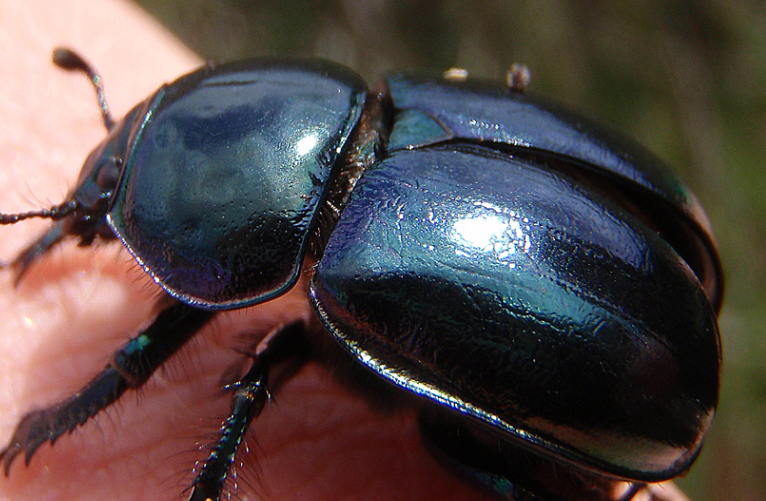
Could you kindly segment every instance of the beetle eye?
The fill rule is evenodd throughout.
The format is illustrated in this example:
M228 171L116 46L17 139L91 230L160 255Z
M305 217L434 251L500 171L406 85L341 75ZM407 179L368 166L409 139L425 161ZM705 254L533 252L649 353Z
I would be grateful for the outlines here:
M120 157L112 156L109 161L100 168L96 176L96 183L99 188L112 190L117 184L122 167L123 161Z

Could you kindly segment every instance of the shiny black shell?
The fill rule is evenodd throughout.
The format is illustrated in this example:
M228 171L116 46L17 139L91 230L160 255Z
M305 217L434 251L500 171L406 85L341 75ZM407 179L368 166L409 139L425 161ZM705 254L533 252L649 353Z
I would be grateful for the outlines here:
M326 328L366 366L398 385L495 430L503 438L588 469L639 480L664 480L685 471L696 458L717 406L721 352L715 310L720 301L720 268L707 221L694 197L655 157L636 145L556 105L491 84L451 82L415 75L397 74L385 79L395 114L388 157L368 169L356 187L327 246L312 283L311 298Z
M475 441L510 449L520 448L597 475L645 481L665 480L686 471L698 454L717 407L721 353L716 317L722 298L721 267L707 219L695 198L659 160L636 144L546 100L483 81L454 81L423 74L391 74L371 94L354 72L328 62L260 59L201 69L166 86L131 111L87 161L72 197L91 212L88 234L106 234L105 221L151 276L174 298L202 309L232 309L259 303L282 294L296 283L312 237L318 261L309 296L324 327L363 365L478 433ZM322 223L321 210L335 215Z
M108 216L110 226L146 270L173 296L190 304L219 309L241 307L264 301L285 292L297 281L302 262L333 167L342 156L348 137L358 121L367 88L357 75L341 66L319 60L295 62L265 59L205 68L160 89L139 108L123 158L122 179L114 194Z
M671 477L688 468L712 419L717 401L719 356L714 312L689 267L662 238L609 201L545 166L474 148L438 147L397 152L365 173L330 240L312 285L312 297L324 323L355 356L381 375L410 390L504 431L511 437L624 477L648 480Z

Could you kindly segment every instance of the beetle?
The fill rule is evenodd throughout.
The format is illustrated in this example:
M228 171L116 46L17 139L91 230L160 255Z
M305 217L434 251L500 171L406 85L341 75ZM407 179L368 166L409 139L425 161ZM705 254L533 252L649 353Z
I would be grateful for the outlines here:
M258 305L286 294L304 274L312 278L307 295L322 329L300 322L281 326L250 352L248 369L231 385L232 410L191 486L190 500L219 500L241 439L285 375L275 368L286 362L301 364L311 353L355 371L418 409L422 434L444 461L507 499L630 499L648 483L670 479L688 470L700 451L717 407L721 353L717 319L724 293L721 266L710 226L695 196L655 156L629 140L553 102L526 92L526 74L517 68L506 84L466 78L461 74L392 73L371 89L352 70L324 60L263 58L208 65L160 88L117 122L110 116L97 73L75 53L61 49L53 54L58 66L88 73L96 88L108 136L86 159L78 181L63 203L43 210L0 215L0 224L13 224L36 216L53 220L52 227L11 262L17 278L65 237L78 238L81 245L117 238L166 294L154 322L114 354L107 368L73 396L53 406L25 414L0 458L7 474L20 453L29 461L39 446L75 429L117 400L127 389L138 388L218 312Z

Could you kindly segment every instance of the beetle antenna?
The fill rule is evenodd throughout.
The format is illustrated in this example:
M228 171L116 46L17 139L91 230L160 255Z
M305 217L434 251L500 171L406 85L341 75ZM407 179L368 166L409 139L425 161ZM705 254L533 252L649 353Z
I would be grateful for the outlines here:
M80 71L86 73L94 86L106 129L109 131L113 128L115 122L110 112L105 96L103 82L101 77L90 64L85 61L80 55L68 48L56 48L53 52L53 62L61 68L71 71Z
M0 213L0 225L8 225L17 223L17 222L32 218L48 218L54 220L59 220L71 214L78 208L79 204L74 200L69 200L59 205L39 210L13 214L6 214Z

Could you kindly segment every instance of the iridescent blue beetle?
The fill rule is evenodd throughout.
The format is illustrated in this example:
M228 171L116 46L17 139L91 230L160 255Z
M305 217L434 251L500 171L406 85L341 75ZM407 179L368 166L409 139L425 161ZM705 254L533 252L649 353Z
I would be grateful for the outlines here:
M646 483L669 479L686 471L697 457L717 407L721 351L716 319L722 297L721 267L708 222L693 195L656 158L642 148L550 102L524 93L518 72L510 85L413 73L388 74L372 92L355 72L327 61L260 59L204 67L163 87L115 124L109 115L96 74L73 53L61 49L56 55L59 65L89 72L98 90L109 135L88 157L76 186L62 205L36 212L0 215L7 225L30 217L51 217L55 225L12 263L18 275L67 235L87 245L97 237L120 240L150 276L174 299L148 328L116 353L110 366L74 396L50 408L27 413L0 457L7 473L19 453L29 458L41 444L73 430L116 400L125 390L143 385L154 371L220 310L243 308L273 299L293 287L304 269L313 269L309 299L325 330L311 333L304 324L285 326L254 359L248 373L234 386L232 413L224 424L220 440L194 481L190 500L219 500L238 442L268 400L269 367L322 345L315 339L331 335L359 364L416 398L425 437L464 470L506 498L630 500ZM625 479L633 486L616 494L614 486Z

